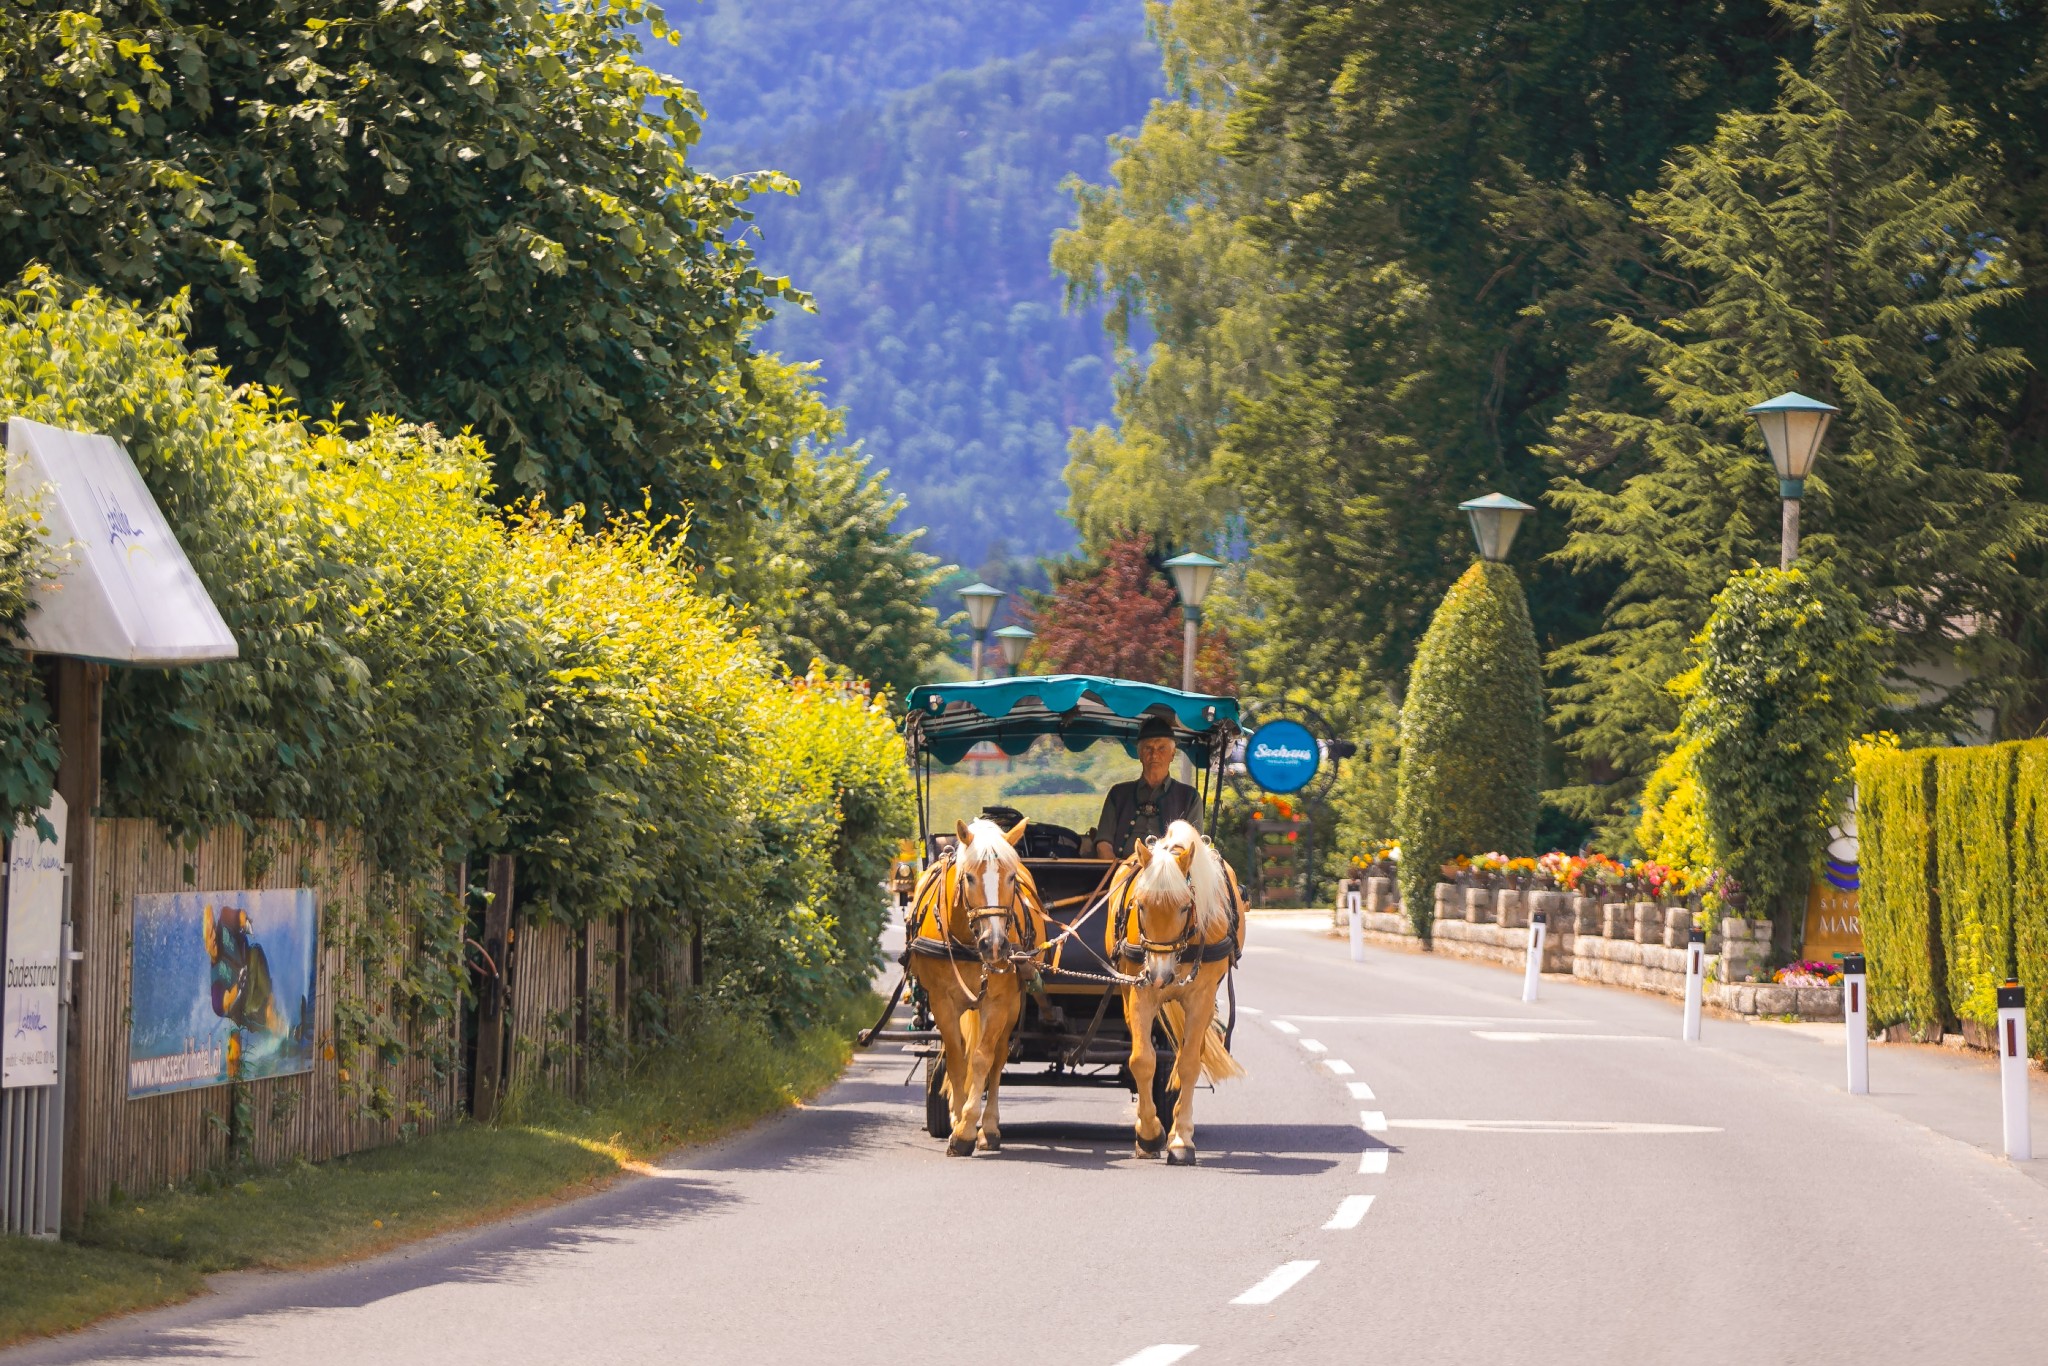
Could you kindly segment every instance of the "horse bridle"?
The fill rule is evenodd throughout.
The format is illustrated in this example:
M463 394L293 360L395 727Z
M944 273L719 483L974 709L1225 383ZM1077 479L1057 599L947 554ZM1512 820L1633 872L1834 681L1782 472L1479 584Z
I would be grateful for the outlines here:
M1003 971L1013 969L1019 954L1014 950L999 963L993 962L982 953L980 928L983 922L999 918L1004 920L1009 936L1028 955L1034 946L1029 919L1021 914L1018 905L968 905L971 876L956 857L954 872L969 928L975 954L982 960L985 970ZM1014 903L1021 903L1023 896L1020 880L1013 873L1011 877L1011 898Z

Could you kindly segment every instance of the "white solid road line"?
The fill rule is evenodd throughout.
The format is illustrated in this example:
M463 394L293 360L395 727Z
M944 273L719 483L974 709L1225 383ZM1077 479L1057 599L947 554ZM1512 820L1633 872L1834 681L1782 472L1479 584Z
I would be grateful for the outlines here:
M1669 1135L1717 1133L1724 1131L1718 1127L1682 1124L1598 1121L1473 1119L1406 1119L1392 1122L1392 1127L1411 1129L1500 1134L1590 1134ZM1387 1124L1382 1115L1382 1127Z
M1372 1100L1377 1098L1368 1083L1362 1082L1351 1082L1347 1083L1351 1097L1358 1100Z
M1119 1362L1116 1366L1169 1366L1197 1350L1197 1345L1159 1344L1147 1348Z
M1328 1222L1322 1226L1325 1230L1347 1230L1356 1228L1370 1208L1375 1197L1371 1195L1355 1195L1346 1197Z
M1300 1032L1298 1026L1283 1020L1275 1020L1271 1022L1275 1029L1289 1035L1295 1035Z
M1525 1026L1533 1022L1528 1015L1509 1017L1493 1016L1415 1014L1385 1014L1381 1015L1292 1015L1287 1018L1303 1024L1316 1023L1354 1024L1358 1025L1437 1026L1473 1029L1495 1026ZM1596 1024L1593 1020L1570 1018L1546 1018L1539 1022L1547 1026Z
M1362 1151L1358 1172L1363 1175L1381 1175L1386 1173L1388 1168L1388 1149L1376 1148Z
M1324 1059L1322 1064L1335 1075L1343 1076L1352 1075L1354 1071L1353 1067L1346 1061L1335 1059Z
M1361 1110L1360 1115L1360 1122L1365 1131L1374 1133L1383 1132L1388 1128L1388 1121L1384 1112L1376 1110Z
M1487 1041L1517 1043L1526 1043L1564 1040L1585 1041L1672 1042L1667 1036L1610 1034L1586 1034L1557 1032L1473 1030L1474 1037Z
M1327 1053L1327 1046L1315 1039L1303 1038L1298 1041L1303 1048L1312 1053Z
M1287 1263L1278 1268L1253 1287L1231 1301L1235 1305L1268 1305L1303 1279L1320 1264L1315 1260L1301 1260Z

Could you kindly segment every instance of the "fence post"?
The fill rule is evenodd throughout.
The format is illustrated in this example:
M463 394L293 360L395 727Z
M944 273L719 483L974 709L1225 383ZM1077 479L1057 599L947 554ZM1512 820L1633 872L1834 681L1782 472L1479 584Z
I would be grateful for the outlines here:
M2010 1161L2027 1161L2031 1159L2030 1121L2027 1072L2024 989L2015 979L2009 978L1996 994L2005 1153Z
M1539 979L1543 960L1547 927L1547 912L1538 909L1530 914L1528 927L1527 948L1522 998L1525 1003L1535 1002L1538 998Z
M1847 1054L1847 1089L1850 1094L1868 1095L1867 981L1865 959L1863 954L1846 954L1843 960L1843 976L1845 1035Z
M96 942L100 930L93 893L97 883L94 840L101 788L101 719L106 665L63 656L56 660L55 708L60 754L55 786L67 803L66 851L72 870L71 942L66 951L72 1007L66 1023L66 1057L72 1076L62 1090L62 1212L66 1227L78 1228L90 1194L84 1184L89 1169L84 1150L91 1137L85 1131L84 1096L92 1069L102 1061L85 1049L84 1023L97 973L110 973L111 964L90 962L82 953Z
M490 976L480 985L478 1004L478 1028L472 1112L477 1120L487 1122L495 1118L502 1095L507 1054L506 1042L511 986L509 974L509 933L515 886L515 861L512 855L492 855L486 876L489 901L484 914L482 945Z
M1682 1039L1687 1042L1697 1042L1700 1038L1704 975L1704 931L1696 927L1689 930L1686 948L1686 979Z

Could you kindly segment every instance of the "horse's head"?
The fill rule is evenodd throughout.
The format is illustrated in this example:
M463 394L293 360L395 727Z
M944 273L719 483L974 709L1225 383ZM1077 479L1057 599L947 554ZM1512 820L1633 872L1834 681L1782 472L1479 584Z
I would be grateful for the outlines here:
M971 824L956 821L958 840L955 853L956 903L966 917L966 937L974 945L983 964L994 971L1006 968L1013 948L1023 936L1023 909L1020 885L1023 869L1015 847L1023 838L1028 822L1020 820L1007 834L991 820L977 819Z
M1180 954L1197 939L1198 921L1190 876L1201 838L1190 823L1176 820L1161 838L1139 844L1133 856L1138 868L1131 880L1130 902L1144 955L1141 977L1148 984L1161 989L1175 984L1181 969Z

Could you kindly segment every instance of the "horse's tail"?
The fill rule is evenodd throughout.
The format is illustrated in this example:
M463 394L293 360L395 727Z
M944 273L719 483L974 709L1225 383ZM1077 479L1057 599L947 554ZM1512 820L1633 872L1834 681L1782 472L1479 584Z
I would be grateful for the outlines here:
M1224 1025L1221 1019L1212 1016L1203 1049L1200 1076L1211 1084L1244 1077L1247 1073L1242 1065L1228 1050ZM1185 1023L1185 1009L1179 1001L1166 1001L1160 1005L1160 1018L1170 1038L1180 1049Z

